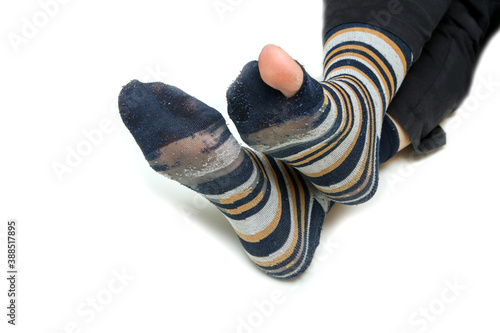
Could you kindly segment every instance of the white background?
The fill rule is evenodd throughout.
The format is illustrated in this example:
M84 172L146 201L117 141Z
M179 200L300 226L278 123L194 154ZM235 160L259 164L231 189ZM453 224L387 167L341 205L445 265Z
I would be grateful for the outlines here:
M498 137L500 93L499 36L493 40L481 61L470 96L465 105L447 123L448 145L435 154L417 159L409 149L382 168L380 188L373 200L359 207L336 206L327 217L316 259L302 278L289 282L277 281L261 273L246 256L222 214L182 186L156 175L148 166L133 139L119 119L116 103L119 91L129 80L164 81L177 86L226 114L225 91L245 63L256 58L262 46L276 42L301 62L315 78L322 76L321 1L220 1L232 7L221 15L215 10L213 1L68 1L56 8L45 23L42 6L35 0L1 2L1 92L0 241L1 271L6 272L5 232L8 219L18 219L19 229L18 327L6 325L7 286L5 277L0 284L0 332L321 332L498 332L500 307L500 214L498 210ZM14 34L22 36L24 25L35 20L41 27L16 48L8 39ZM68 151L87 148L87 155L67 166ZM85 133L94 133L94 143L89 146ZM466 290L449 290L449 283L463 286ZM54 166L67 165L62 174L55 171ZM418 313L430 307L428 320ZM127 276L124 283L114 277L121 273ZM108 122L105 134L99 126ZM492 79L497 85L483 83Z

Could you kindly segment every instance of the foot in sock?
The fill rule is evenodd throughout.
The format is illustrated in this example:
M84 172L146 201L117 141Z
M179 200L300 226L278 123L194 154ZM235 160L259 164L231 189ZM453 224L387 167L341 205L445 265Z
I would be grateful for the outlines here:
M369 200L377 189L380 158L380 140L387 107L399 88L411 64L412 55L408 46L397 37L381 29L364 24L346 24L331 30L325 38L324 81L318 82L311 77L281 49L271 46L265 47L258 61L247 64L227 92L229 115L235 123L242 138L249 146L282 161L299 171L331 200L347 204L358 204Z
M284 279L298 276L309 266L318 243L323 220L332 203L294 169L267 155L242 148L229 131L221 114L177 88L160 83L143 84L138 81L132 81L122 89L119 99L119 109L123 121L132 134L150 165L157 172L179 182L202 195L215 205L229 220L249 257L264 271L271 276Z

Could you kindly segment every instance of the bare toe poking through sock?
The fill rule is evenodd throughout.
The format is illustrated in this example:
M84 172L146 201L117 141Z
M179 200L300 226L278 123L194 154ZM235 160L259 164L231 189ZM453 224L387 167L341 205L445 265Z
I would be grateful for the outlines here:
M303 72L300 66L291 56L278 46L270 44L264 47L260 54L258 62L259 70L263 81L271 87L280 91L285 96L289 98L295 95L299 90L303 82Z
M322 109L325 99L322 86L315 80L307 74L304 68L279 47L272 45L267 45L262 51L258 61L253 61L247 64L227 91L228 111L230 117L234 121L242 139L249 145L259 151L267 153L284 146L293 145L301 140L304 136L308 136L317 123L321 123L323 113L318 111Z
M328 33L325 45L325 58L324 65L325 81L317 82L285 52L276 46L266 46L262 52L258 63L248 63L228 91L228 113L235 123L241 137L249 146L284 162L299 171L325 195L331 200L348 204L360 204L370 199L377 189L381 131L386 109L401 84L412 62L411 48L395 35L373 26L353 23L339 26ZM297 78L298 69L302 70L302 79Z

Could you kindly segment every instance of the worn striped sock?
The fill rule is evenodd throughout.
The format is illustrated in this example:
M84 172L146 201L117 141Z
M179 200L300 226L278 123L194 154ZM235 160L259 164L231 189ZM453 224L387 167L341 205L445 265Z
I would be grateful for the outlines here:
M330 31L326 37L324 49L325 54L324 69L325 81L317 82L304 71L304 82L298 93L291 98L287 98L278 91L266 85L260 76L257 62L250 62L227 91L229 115L236 125L244 141L252 147L284 162L302 173L323 193L333 201L349 204L359 204L371 198L376 191L378 180L380 137L386 109L400 86L411 64L412 55L408 46L396 36L381 29L364 24L345 24Z
M159 83L144 84L134 80L122 89L119 99L120 116L140 147L151 167L162 175L177 181L202 195L215 205L228 219L238 236L245 250L253 262L266 273L274 277L286 279L298 276L309 266L318 243L323 220L332 203L294 169L267 155L242 148L229 131L221 114L193 97L174 87Z

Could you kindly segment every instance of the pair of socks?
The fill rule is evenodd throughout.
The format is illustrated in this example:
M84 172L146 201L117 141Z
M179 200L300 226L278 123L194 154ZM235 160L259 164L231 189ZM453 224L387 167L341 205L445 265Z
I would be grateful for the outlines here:
M304 71L304 81L298 93L289 99L268 85L261 79L257 62L248 63L227 91L228 111L242 138L250 148L242 147L228 130L225 120L220 113L177 88L161 83L143 83L134 80L125 86L119 96L120 115L153 169L201 194L216 206L226 217L234 229L251 260L266 273L277 278L287 279L298 276L309 266L319 241L321 229L325 216L334 203L357 204L370 200L377 188L379 163L392 155L397 141L394 126L385 116L385 112L410 67L412 55L408 46L394 35L366 24L345 24L330 31L325 40L325 81L317 82ZM381 137L392 138L381 143Z

